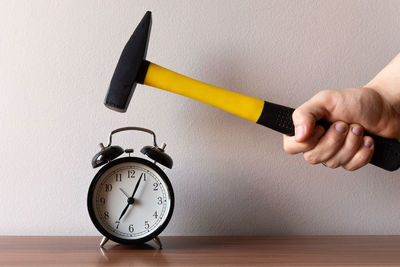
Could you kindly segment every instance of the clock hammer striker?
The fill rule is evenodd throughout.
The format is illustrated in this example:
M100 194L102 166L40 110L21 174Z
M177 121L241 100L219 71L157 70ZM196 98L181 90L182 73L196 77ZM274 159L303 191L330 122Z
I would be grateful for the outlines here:
M287 135L294 136L294 127L292 119L293 108L288 107L241 94L218 87L193 79L160 66L147 60L146 59L147 50L151 27L151 12L147 11L125 46L122 52L118 62L105 98L104 104L111 109L120 112L126 112L131 99L137 84L143 84L188 97L213 106L233 114ZM375 144L375 151L370 163L374 165L389 171L397 170L400 166L400 144L397 140L380 137L366 132L365 135L371 136L374 140ZM316 123L323 126L326 130L332 124L322 119Z

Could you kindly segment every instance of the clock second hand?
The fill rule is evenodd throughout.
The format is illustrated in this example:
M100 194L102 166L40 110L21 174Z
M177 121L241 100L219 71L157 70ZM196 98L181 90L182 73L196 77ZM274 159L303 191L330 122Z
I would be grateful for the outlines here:
M131 197L128 197L127 203L128 201L128 203L122 212L119 218L120 221L121 219L124 215L129 207L129 205L134 204L134 196L138 188L142 178L142 176L140 176L140 178L136 185ZM121 191L125 194L123 190L121 188Z

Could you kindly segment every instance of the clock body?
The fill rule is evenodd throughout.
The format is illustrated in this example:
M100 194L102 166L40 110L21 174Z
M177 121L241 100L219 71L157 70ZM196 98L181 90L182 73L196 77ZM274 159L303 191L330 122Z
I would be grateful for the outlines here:
M101 234L113 241L124 244L136 244L146 242L156 237L165 229L171 218L174 207L174 193L171 183L165 173L155 164L147 160L136 157L124 157L111 161L100 169L93 179L89 188L87 203L89 214L92 221Z

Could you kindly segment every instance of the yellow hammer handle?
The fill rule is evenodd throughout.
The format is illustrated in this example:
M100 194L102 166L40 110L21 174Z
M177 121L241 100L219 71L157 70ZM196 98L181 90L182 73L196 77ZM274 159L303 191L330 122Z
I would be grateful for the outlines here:
M248 96L237 93L221 88L193 79L150 62L144 81L144 84L194 99L213 106L251 121L257 122L263 110L264 105L264 101Z

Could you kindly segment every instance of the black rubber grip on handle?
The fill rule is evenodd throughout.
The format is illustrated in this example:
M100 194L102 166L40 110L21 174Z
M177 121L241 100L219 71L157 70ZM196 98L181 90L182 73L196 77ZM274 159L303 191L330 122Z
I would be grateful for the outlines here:
M294 109L292 108L272 103L265 101L263 110L257 122L259 124L279 132L290 136L294 135L295 131L293 123L292 116ZM400 142L394 139L383 138L366 132L365 135L371 136L373 138L375 147L373 156L370 162L372 164L386 170L391 171L397 170L400 166ZM326 130L332 124L324 120L319 120L316 124L323 126Z

